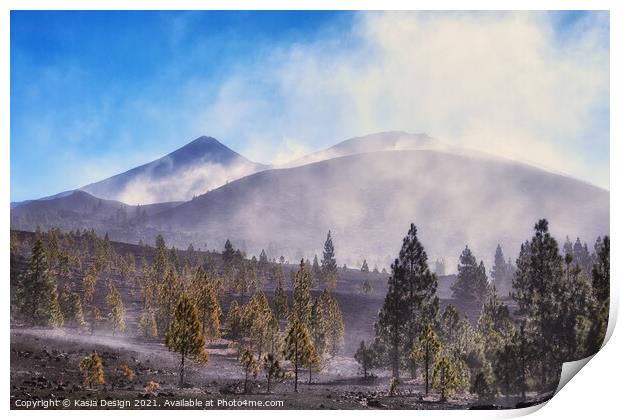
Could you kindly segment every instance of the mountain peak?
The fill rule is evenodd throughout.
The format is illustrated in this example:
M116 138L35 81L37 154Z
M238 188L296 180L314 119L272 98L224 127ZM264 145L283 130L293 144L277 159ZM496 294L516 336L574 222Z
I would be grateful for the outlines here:
M131 204L189 200L192 196L200 194L243 176L265 169L264 165L252 162L212 137L202 135L161 158L106 179L80 188L98 197L122 201Z
M171 160L174 165L184 165L199 162L209 162L222 164L237 160L246 160L246 159L220 142L216 139L208 136L201 136L167 155L164 159Z
M203 135L188 143L186 146L189 145L194 144L207 145L212 144L225 146L215 138L208 136Z

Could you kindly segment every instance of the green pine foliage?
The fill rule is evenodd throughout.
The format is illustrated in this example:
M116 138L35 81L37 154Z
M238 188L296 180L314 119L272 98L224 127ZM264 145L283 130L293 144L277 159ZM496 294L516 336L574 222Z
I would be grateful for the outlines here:
M57 284L50 270L42 241L38 238L33 247L26 271L20 277L17 285L15 297L15 304L19 313L21 314L24 320L34 326L47 326L58 327L63 325L64 321L63 315L58 300Z
M388 291L375 326L376 335L389 355L388 359L392 369L392 376L398 379L400 375L400 366L403 360L407 361L411 378L416 377L417 366L415 358L408 357L410 352L415 346L419 335L427 324L435 325L437 321L437 315L439 307L439 301L436 295L437 285L437 278L430 270L428 266L428 258L423 246L418 239L416 226L412 223L408 232L403 240L403 244L398 257L392 265L392 274L388 282Z
M117 332L124 332L126 328L125 317L125 310L121 295L117 288L110 282L108 286L108 293L106 300L109 310L108 319L114 335Z
M300 263L299 270L294 274L293 281L293 298L291 310L289 314L289 322L299 322L307 327L312 303L312 297L310 292L312 281L310 274L307 269L303 258Z
M152 309L147 309L142 312L138 324L138 330L142 337L149 339L155 339L158 335L157 324L156 320L155 313Z
M425 392L428 396L429 391L429 387L431 380L431 371L434 361L441 350L441 343L431 324L427 324L424 328L418 339L419 343L412 351L411 358L423 361L424 368Z
M61 294L59 303L62 311L66 326L79 327L84 326L85 324L80 295L72 290L72 285L66 283Z
M304 325L298 320L293 320L290 324L285 340L285 349L284 353L285 359L292 363L294 370L294 391L298 393L298 378L299 370L309 362L312 361L313 355L315 352L310 335L305 325Z
M330 231L329 230L324 244L323 257L321 261L321 278L325 286L331 289L335 289L338 279L338 272L337 263L335 257L335 249Z
M466 246L460 257L460 262L458 266L458 270L457 279L451 287L455 299L483 303L487 295L489 286L483 262L477 263L476 259L471 250Z
M437 362L434 367L432 381L433 387L440 392L440 401L444 402L457 391L459 384L459 379L456 371L450 358L446 356L442 356Z
M536 360L538 367L537 378L542 390L550 390L558 381L562 363L567 360L567 344L562 342L565 337L557 334L563 329L568 302L567 284L563 266L565 261L560 254L557 241L550 235L548 221L542 218L535 224L535 233L532 239L522 244L519 256L517 260L517 269L513 282L513 297L518 304L521 312L525 315L527 325L526 332L531 333L536 351Z
M209 277L201 265L193 277L189 288L191 296L200 315L202 326L202 332L206 339L211 340L216 339L220 337L220 321L222 313L217 297L217 293L215 287L215 280Z
M281 367L280 362L277 358L276 353L268 353L263 360L263 370L265 374L267 381L267 392L269 393L271 391L272 381L277 380L284 378L284 371Z
M512 277L514 273L514 267L510 264L506 262L503 251L499 243L496 248L494 259L494 264L490 273L492 284L496 289L498 294L501 296L509 296L512 289Z
M247 393L248 387L248 380L250 375L255 379L257 375L259 370L259 364L250 348L246 348L241 354L240 359L240 364L244 371L244 393Z
M103 361L96 351L94 351L80 361L79 366L80 371L82 374L84 386L90 388L105 384L105 377L103 367Z
M363 374L364 379L368 379L369 371L375 367L376 367L376 356L372 346L367 346L364 340L362 340L354 356L354 358L358 363Z
M274 316L278 322L286 319L289 310L288 305L288 298L286 292L284 291L282 278L277 278L277 285L274 291L273 306L273 312Z
M202 363L208 362L208 354L205 349L205 339L202 333L202 327L198 313L194 305L188 296L184 293L182 293L175 309L172 320L166 333L165 343L169 350L177 353L181 356L180 367L180 387L184 385L185 365L186 357Z
M321 294L318 300L317 316L322 317L323 321L325 344L325 350L332 356L336 356L342 348L344 343L344 335L345 325L339 303L326 288ZM322 341L320 344L323 345Z
M236 300L233 300L230 305L227 315L225 324L227 332L227 336L231 341L234 345L239 343L242 337L243 331L243 312L240 307Z

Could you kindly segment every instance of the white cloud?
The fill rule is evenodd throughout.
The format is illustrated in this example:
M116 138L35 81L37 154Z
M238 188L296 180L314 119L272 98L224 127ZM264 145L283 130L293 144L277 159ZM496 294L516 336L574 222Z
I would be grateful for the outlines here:
M282 152L294 138L295 149L315 150L352 136L387 130L422 132L459 146L470 147L535 164L584 179L608 188L609 180L607 116L609 92L609 56L607 43L600 41L606 34L604 14L585 19L562 39L553 31L550 17L543 13L428 13L388 12L359 14L351 31L339 39L320 37L317 41L275 50L262 61L234 71L220 90L217 100L200 115L197 126L223 138L245 139L248 146L239 150L255 160L283 160Z

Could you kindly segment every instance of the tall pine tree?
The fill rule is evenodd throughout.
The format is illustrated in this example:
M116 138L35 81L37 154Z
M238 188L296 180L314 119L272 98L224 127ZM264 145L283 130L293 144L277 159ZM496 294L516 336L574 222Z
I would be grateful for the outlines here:
M64 321L58 300L58 294L56 281L50 272L42 241L37 239L32 249L32 253L25 272L20 278L16 290L16 307L23 316L25 320L34 326L62 326Z
M426 324L436 325L439 301L436 295L437 285L437 278L429 269L427 255L417 236L417 227L412 223L407 235L403 240L403 244L398 257L392 265L392 274L388 282L388 291L382 308L379 313L379 318L375 326L377 337L389 354L388 358L391 364L393 377L399 378L399 369L402 358L413 350L417 343L418 336ZM414 358L407 358L409 363L408 367L412 377L416 377L417 365Z
M165 343L169 350L180 354L181 358L180 365L180 386L184 386L185 370L185 364L186 358L191 358L204 363L208 360L208 355L205 350L205 339L201 331L201 323L196 309L194 305L186 294L182 293L174 312L172 320L166 333Z
M324 245L323 258L321 261L321 276L324 283L328 288L335 289L338 279L338 272L337 263L335 257L335 248L332 240L331 231L328 231L327 237Z
M483 303L486 297L489 287L484 265L482 261L478 264L475 257L470 249L466 246L460 257L460 263L458 266L458 271L457 278L451 288L456 299L463 300L470 302L475 302Z

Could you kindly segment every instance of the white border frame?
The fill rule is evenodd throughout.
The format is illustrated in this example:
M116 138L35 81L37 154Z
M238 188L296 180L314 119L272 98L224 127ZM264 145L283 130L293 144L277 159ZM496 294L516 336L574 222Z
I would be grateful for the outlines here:
M435 0L384 0L380 2L368 0L299 0L294 4L280 0L264 0L260 2L247 0L214 1L210 0L150 0L92 0L87 2L76 0L4 0L0 5L0 145L0 193L5 201L0 210L0 237L2 284L4 299L8 300L9 288L10 170L10 139L10 10L105 10L126 10L145 9L168 10L231 10L235 9L262 10L293 9L301 10L322 9L353 10L610 10L611 27L610 32L610 116L617 115L618 87L616 74L620 74L618 64L618 29L620 8L615 1L551 0L477 0ZM610 341L579 374L579 379L571 381L539 412L537 408L494 412L466 411L359 411L322 411L319 416L369 418L388 416L395 418L409 418L414 415L427 418L486 418L515 417L537 411L534 417L574 419L611 417L610 413L618 411L616 390L620 374L616 354L620 354L620 346L617 337L609 339L618 315L618 283L620 256L617 247L612 248L612 271L610 327L606 339ZM610 192L610 214L619 214L618 196L611 187L619 177L620 151L617 144L618 123L612 117L610 123ZM10 355L9 304L2 313L3 336L2 360L3 374L1 378L5 409L9 409L10 379L9 375ZM47 411L43 415L53 418L72 418L85 416L82 411ZM215 413L220 419L248 415L262 415L255 412L219 410ZM289 418L293 413L288 410L264 413L274 418ZM149 411L148 415L157 418L166 418L174 414L169 411ZM619 238L617 220L612 217L610 231L612 238ZM11 416L32 416L37 414L25 411L10 411ZM98 419L109 414L104 411L92 411L88 415ZM315 412L299 410L293 415L304 417L314 416ZM205 416L201 411L184 411L183 416ZM128 416L135 412L119 411L114 416Z

